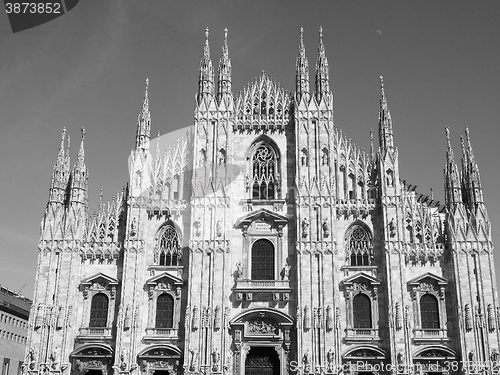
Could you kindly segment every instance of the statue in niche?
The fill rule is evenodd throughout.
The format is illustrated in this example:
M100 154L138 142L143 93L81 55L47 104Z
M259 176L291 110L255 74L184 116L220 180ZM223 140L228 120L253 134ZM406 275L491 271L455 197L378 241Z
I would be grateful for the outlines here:
M394 186L393 171L390 169L389 168L386 172L387 174L386 178L387 184L388 187L392 187Z
M236 263L236 278L239 279L243 276L243 268L241 262L237 262L239 263Z
M289 280L290 265L287 264L289 263L285 263L285 265L282 271L283 279L284 280Z
M322 149L322 153L321 157L322 165L324 166L328 166L329 164L329 160L328 151L325 146L325 148Z
M307 238L308 234L308 230L310 223L309 217L308 219L307 217L302 220L301 229L302 227L302 236L303 238Z
M204 166L206 163L206 152L202 147L199 152L199 157L198 166Z
M219 165L225 164L226 162L226 152L222 147L219 151L218 162Z
M301 166L306 167L308 164L308 158L307 151L304 147L301 151Z
M220 220L218 220L216 224L216 233L217 237L221 237L223 233L222 228L222 221Z
M130 232L130 237L132 238L136 237L137 233L137 219L138 218L134 217L131 223Z
M52 363L51 364L52 369L54 370L56 369L59 362L58 355L58 348L56 345L52 351L49 357Z
M496 349L493 349L490 356L490 359L494 367L499 365L498 363L500 354L499 353Z
M198 355L198 351L194 349L191 349L190 352L191 356L190 365L190 371L195 371L197 366Z
M219 371L220 361L221 356L217 348L212 352L212 371L217 372Z
M323 234L324 237L327 238L329 237L330 233L330 227L329 222L327 218L325 218L322 224Z
M304 373L310 373L311 367L310 355L310 351L308 350L304 355L303 359L303 363Z
M333 349L330 349L327 354L328 371L331 372L333 371L334 366L335 356L332 350Z

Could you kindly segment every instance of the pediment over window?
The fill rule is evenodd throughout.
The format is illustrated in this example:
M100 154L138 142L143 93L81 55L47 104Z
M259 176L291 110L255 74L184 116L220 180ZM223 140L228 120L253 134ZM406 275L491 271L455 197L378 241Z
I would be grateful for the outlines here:
M448 282L448 280L444 278L428 272L420 276L409 281L408 284L411 286L417 287L423 284L427 283L436 284L442 287L446 286Z
M434 360L449 359L453 359L457 356L452 350L446 347L442 346L438 346L436 347L427 347L417 351L413 356L415 359L420 360L424 359L425 360Z
M386 353L381 349L376 347L370 346L365 346L361 347L356 347L348 351L343 355L343 359L357 359L362 358L365 360L382 360L386 358Z
M184 282L182 279L167 272L164 272L160 274L153 277L146 281L146 285L150 288L152 287L156 289L161 289L168 290L173 288L182 286Z
M115 290L118 284L118 280L105 274L101 273L98 273L94 275L87 278L83 279L80 285L83 290L89 290L87 289L98 290Z
M352 276L347 278L348 279L343 280L343 284L347 287L353 287L358 286L362 288L364 284L365 285L369 285L376 286L380 285L381 281L378 279L374 277L363 272L362 272Z
M236 229L241 228L245 229L249 227L253 222L261 222L266 223L274 227L279 231L288 223L288 218L284 216L263 208L260 209L252 212L237 219L237 220L234 226Z

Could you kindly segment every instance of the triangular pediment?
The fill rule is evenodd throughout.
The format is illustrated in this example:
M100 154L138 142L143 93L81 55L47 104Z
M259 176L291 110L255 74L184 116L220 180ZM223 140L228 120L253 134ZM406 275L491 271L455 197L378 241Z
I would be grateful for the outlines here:
M160 285L158 284L163 284L167 285L169 284L178 286L179 285L183 285L183 281L182 279L167 272L163 272L151 278L146 281L146 285L153 286Z
M98 284L104 287L108 285L112 286L116 286L118 284L118 280L105 274L101 273L96 274L82 280L81 285L84 287L90 287L95 284Z
M243 226L249 226L252 222L257 221L263 221L270 224L274 224L282 227L288 223L288 219L284 216L263 208L260 209L252 212L237 219L235 224L235 228L239 228Z
M363 272L361 272L347 278L347 279L343 280L343 284L347 286L351 285L355 283L364 282L373 285L378 285L382 282L381 281L375 277L374 277Z
M444 278L428 272L418 277L413 279L408 282L409 285L418 285L426 280L430 279L434 282L439 285L444 286L448 283L448 280Z

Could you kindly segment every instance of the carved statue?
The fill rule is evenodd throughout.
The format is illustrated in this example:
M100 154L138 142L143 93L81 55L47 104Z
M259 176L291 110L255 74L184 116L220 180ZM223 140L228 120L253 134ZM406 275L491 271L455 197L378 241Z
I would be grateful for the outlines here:
M333 371L334 364L335 358L334 352L330 349L327 354L328 371L331 372Z
M219 371L220 361L220 354L217 348L212 352L212 369L214 372L218 372Z
M52 362L51 365L52 369L56 369L59 362L58 355L58 348L59 347L55 346L52 351L49 357L50 361Z
M302 226L302 237L305 238L307 237L308 233L307 233L310 223L309 217L308 219L307 217L302 220L301 228Z
M282 272L283 276L283 280L289 280L290 265L287 264L289 263L285 263L285 265Z
M310 352L309 350L304 354L303 359L304 374L305 373L310 373L311 368L310 357Z
M496 349L493 349L491 352L490 357L491 363L492 361L493 366L498 366L498 362L500 354L499 353Z
M28 365L30 370L34 370L36 366L36 350L32 347L30 347L27 355L27 359Z
M241 262L237 262L239 263L236 263L236 278L239 279L243 276L243 270Z
M307 156L307 151L305 148L301 150L301 166L306 167L308 163Z
M190 365L190 371L195 371L197 366L198 355L198 351L194 349L191 349L190 352L191 356Z
M219 165L225 164L226 160L226 157L225 150L221 148L219 151L219 156L218 161Z
M222 221L220 220L218 220L216 224L216 233L217 237L223 236L221 235L223 234L222 227Z
M325 218L322 224L323 234L324 237L327 238L329 237L330 233L330 227L329 222L327 218Z
M136 236L137 234L137 219L138 218L134 217L131 223L130 231L130 235L132 238Z

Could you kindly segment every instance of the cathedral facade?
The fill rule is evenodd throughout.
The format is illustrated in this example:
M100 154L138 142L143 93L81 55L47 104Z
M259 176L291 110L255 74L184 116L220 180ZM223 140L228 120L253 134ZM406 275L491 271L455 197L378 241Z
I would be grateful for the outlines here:
M296 68L295 92L290 94L264 72L233 97L226 30L217 72L212 63L207 32L200 68L193 127L170 148L153 150L147 80L143 105L138 118L135 145L129 158L130 176L127 186L108 203L101 202L97 213L89 215L87 194L88 180L84 154L84 131L76 162L71 168L65 130L53 172L47 207L42 221L34 302L29 325L28 345L23 371L30 374L148 375L199 374L269 375L286 374L488 374L497 372L500 346L500 303L497 296L490 226L468 130L462 142L462 158L456 162L448 133L444 178L445 196L444 205L416 192L414 187L401 180L392 123L382 77L377 146L372 139L370 152L363 151L334 126L333 95L330 89L329 68L320 28L314 81L312 85L301 31Z

